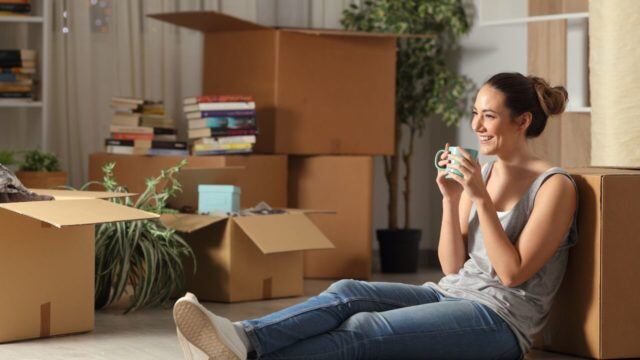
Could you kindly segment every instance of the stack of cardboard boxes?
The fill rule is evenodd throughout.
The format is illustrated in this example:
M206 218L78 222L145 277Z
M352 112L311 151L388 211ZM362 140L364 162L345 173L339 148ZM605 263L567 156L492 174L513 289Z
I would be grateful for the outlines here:
M373 156L393 153L395 141L395 84L396 36L330 30L278 29L260 25L215 12L183 12L150 16L155 19L204 32L203 94L239 93L252 95L255 101L259 132L254 154L241 156L188 157L189 168L245 167L233 184L242 188L241 207L246 208L263 201L274 207L333 210L333 215L311 213L305 214L334 245L334 249L306 251L304 255L304 277L369 279L371 275ZM141 190L144 178L178 162L180 158L159 158L94 154L90 162L90 179L101 179L100 167L111 160L116 162L115 176L132 191ZM196 201L195 184L185 184L185 193Z

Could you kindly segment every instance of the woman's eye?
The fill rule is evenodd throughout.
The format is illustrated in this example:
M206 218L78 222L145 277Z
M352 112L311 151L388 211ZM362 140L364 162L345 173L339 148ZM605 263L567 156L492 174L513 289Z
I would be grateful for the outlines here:
M486 115L486 117L494 119L493 118L495 117L491 115Z

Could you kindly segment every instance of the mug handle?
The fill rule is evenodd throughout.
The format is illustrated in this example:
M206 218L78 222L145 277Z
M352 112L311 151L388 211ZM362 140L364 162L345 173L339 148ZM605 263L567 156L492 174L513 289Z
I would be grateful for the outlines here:
M439 170L445 171L448 168L444 167L440 167L438 164L439 159L441 154L445 152L446 151L442 149L438 151L435 156L434 163L435 167Z

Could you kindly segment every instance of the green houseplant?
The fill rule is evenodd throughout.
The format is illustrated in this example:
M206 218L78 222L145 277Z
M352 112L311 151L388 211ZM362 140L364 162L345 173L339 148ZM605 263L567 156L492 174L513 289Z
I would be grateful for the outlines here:
M16 175L27 188L51 188L68 185L68 173L61 171L59 160L55 154L35 149L22 152L15 152L23 157L19 164L19 171L16 172Z
M184 278L183 261L190 259L195 263L195 257L190 247L173 229L169 229L157 220L144 220L125 222L107 223L97 226L95 245L96 252L95 267L95 305L97 309L123 300L127 303L125 313L144 307L162 304L176 294L184 290ZM114 198L109 201L160 214L177 212L166 207L167 200L182 189L176 175L185 164L186 159L177 165L162 171L158 177L146 179L146 190L135 199L131 197ZM110 192L127 192L126 188L118 184L113 173L115 163L109 163L102 168L104 175L102 182L88 182L79 189L84 190L91 186L98 185Z
M446 60L456 42L456 38L470 30L462 0L366 0L360 5L353 4L343 12L342 24L346 29L373 32L404 34L426 34L431 36L418 38L404 37L398 38L396 70L396 108L395 155L384 156L384 170L389 192L388 215L388 228L377 231L382 263L382 271L387 272L411 272L417 269L418 244L421 237L420 230L410 228L411 165L416 137L423 135L427 118L438 117L448 125L456 124L467 112L467 98L472 86L471 81L451 70ZM404 225L398 225L400 161L404 162ZM401 148L403 132L408 136L405 147Z

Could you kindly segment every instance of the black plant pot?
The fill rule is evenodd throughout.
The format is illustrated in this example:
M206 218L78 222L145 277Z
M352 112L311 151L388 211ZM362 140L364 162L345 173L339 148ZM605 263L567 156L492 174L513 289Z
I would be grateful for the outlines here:
M379 229L377 232L377 237L380 247L381 270L385 273L417 273L418 265L419 243L421 238L421 230L417 229Z

